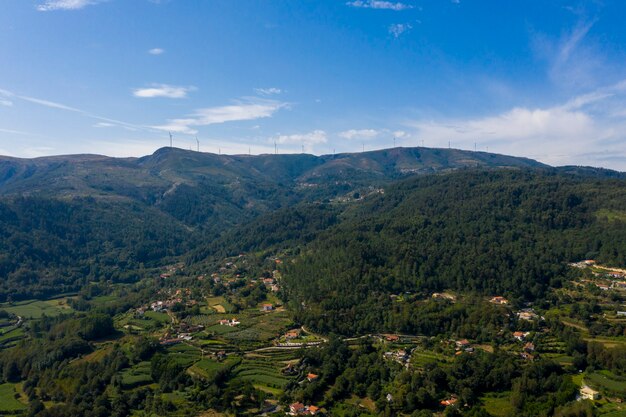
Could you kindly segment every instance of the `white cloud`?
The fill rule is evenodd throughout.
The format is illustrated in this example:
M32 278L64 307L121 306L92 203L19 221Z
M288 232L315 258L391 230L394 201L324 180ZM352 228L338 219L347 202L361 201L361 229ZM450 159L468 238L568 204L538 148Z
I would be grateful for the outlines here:
M270 117L279 109L287 107L287 104L271 100L263 100L251 98L240 100L231 105L222 106L198 109L188 117L168 120L165 125L154 126L154 128L161 130L187 134L193 134L197 133L196 126L205 126L234 121L240 121L253 120Z
M411 124L416 130L416 137L432 146L447 147L449 140L454 148L473 149L475 142L479 149L514 155L527 156L552 165L577 164L609 167L615 169L626 170L626 151L623 146L626 141L626 121L623 116L615 115L613 109L626 107L626 84L623 82L575 97L561 105L545 108L516 107L499 114L478 118L443 120L420 120ZM609 161L607 155L613 156Z
M282 90L278 88L272 87L270 88L257 88L254 90L257 94L266 96L269 95L274 95L281 94Z
M397 38L404 33L412 29L412 25L406 23L404 24L391 24L388 28L388 32L396 38Z
M153 84L152 87L134 89L132 94L136 97L143 98L156 98L160 97L167 98L179 99L186 98L189 92L195 90L195 87L191 86L192 87L173 86L165 84Z
M10 107L13 106L13 102L5 98L0 97L0 106Z
M96 4L102 2L102 0L46 0L45 2L37 6L36 9L39 11L69 10L76 10L81 9L87 6Z
M379 136L379 134L382 132L377 130L371 129L349 129L351 130L344 131L339 133L338 136L345 139L352 140L361 140L365 139L366 140L373 139Z
M346 3L348 6L360 8L383 9L398 11L409 9L411 9L415 6L400 2L395 2L379 0L355 0Z
M160 48L153 48L149 50L148 49L148 53L152 55L160 55L164 53L165 51L164 49Z
M0 133L14 134L17 135L28 135L30 134L26 132L9 129L0 128Z
M106 122L98 122L93 125L93 127L100 128L115 127L116 125L112 123Z
M308 133L285 135L280 134L270 139L278 144L282 144L303 146L306 152L312 152L314 145L322 144L327 142L327 133L322 130L315 130Z

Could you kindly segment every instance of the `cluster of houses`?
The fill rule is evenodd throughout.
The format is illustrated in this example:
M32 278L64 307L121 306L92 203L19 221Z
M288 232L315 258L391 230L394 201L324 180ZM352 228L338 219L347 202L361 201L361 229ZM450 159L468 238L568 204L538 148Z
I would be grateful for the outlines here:
M290 405L288 415L294 416L311 415L317 415L320 409L316 406L312 405L305 406L303 403L297 402Z
M159 341L160 344L165 346L180 343L184 341L189 341L193 339L192 334L200 331L204 330L204 326L200 325L193 325L183 322L181 322L172 329L167 331L166 334L161 337Z
M384 352L383 357L389 360L393 360L408 368L409 366L411 356L409 352L405 349L400 349L395 351L388 351Z
M472 353L474 352L474 348L472 347L470 342L466 339L462 339L454 341L455 345L456 355L460 355L464 352L468 353Z
M593 282L598 288L604 291L608 291L609 289L626 290L626 270L617 268L605 267L597 264L596 260L584 260L576 263L571 263L570 266L582 269L590 267L595 267L593 271L594 276L602 278L606 278L606 280L599 282ZM582 282L589 282L587 279Z
M280 287L276 279L274 278L263 278L262 281L266 288L272 292L276 292L280 291Z

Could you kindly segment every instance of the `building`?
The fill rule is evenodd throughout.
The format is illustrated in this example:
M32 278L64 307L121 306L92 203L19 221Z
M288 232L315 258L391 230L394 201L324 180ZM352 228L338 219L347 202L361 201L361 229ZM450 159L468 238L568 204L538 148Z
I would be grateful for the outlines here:
M317 380L319 377L319 375L311 373L308 373L306 379L310 382Z
M516 331L518 332L514 332L513 335L514 338L519 341L523 341L526 336L529 333L523 333L525 332Z
M297 402L290 405L290 410L289 414L293 416L302 414L306 411L306 407L301 403Z
M440 401L440 405L446 407L454 405L458 402L458 398L455 396L451 396L450 398Z
M296 338L300 337L301 333L301 330L299 329L293 329L295 330L291 330L285 333L285 339L288 340L296 339Z
M470 342L466 339L456 340L455 343L456 347L460 349L464 349L470 346Z
M597 400L600 398L600 393L597 391L586 385L580 389L580 395L582 399Z
M534 310L530 309L525 309L518 312L517 315L520 320L532 321L538 317Z
M274 307L273 304L272 304L267 303L262 305L261 311L265 311L267 312L269 311L273 311Z
M494 304L500 305L504 305L508 304L508 300L505 298L501 296L495 296L491 298L490 302Z

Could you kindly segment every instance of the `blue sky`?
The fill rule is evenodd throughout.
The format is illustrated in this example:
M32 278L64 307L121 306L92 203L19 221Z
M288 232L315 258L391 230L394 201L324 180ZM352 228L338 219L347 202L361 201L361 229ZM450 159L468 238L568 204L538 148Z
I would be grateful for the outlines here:
M475 149L531 157L553 165L580 164L626 170L626 14L625 1L488 0L351 0L345 1L203 0L2 0L0 30L0 154L22 157L75 153L98 153L115 156L141 156L169 143L168 132L172 132L175 146L196 149L196 135L202 151L229 153L273 153L275 141L280 153L305 151L317 154L378 149L398 145Z

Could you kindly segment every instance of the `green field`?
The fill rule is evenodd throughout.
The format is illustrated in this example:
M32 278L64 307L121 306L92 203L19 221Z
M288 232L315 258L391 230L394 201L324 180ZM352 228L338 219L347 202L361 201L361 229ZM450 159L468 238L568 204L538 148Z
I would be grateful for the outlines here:
M141 362L131 368L126 369L121 373L123 386L127 389L133 388L135 387L152 383L151 371L151 367L150 362L146 361L145 362Z
M586 374L584 378L585 383L593 387L610 394L614 394L623 396L626 391L626 378L617 376L609 371L598 371L590 374Z
M22 338L24 335L24 331L22 327L16 328L12 327L8 327L0 330L0 344L1 344Z
M217 372L230 368L238 363L239 363L239 358L231 357L222 362L219 362L210 358L206 358L199 361L194 364L190 369L190 373L209 379L213 379Z
M14 414L21 411L25 410L27 406L16 399L17 394L15 390L15 384L6 383L4 384L0 384L0 414Z
M251 382L255 387L259 389L275 395L280 394L289 381L291 379L280 372L286 365L286 363L294 358L294 351L283 351L277 350L275 351L267 351L260 353L248 354L235 369L234 373L237 379L239 379Z
M143 316L147 318L148 319L153 320L159 323L164 324L170 323L171 321L170 317L165 313L150 311L146 311Z
M481 399L487 412L493 416L498 417L504 417L511 416L515 415L515 410L510 401L509 397L510 393L503 393L499 394L490 394L483 397Z
M13 303L4 303L0 305L0 309L6 310L7 312L26 318L39 318L43 315L54 316L64 313L72 312L73 310L67 303L67 298L58 298L60 299L47 300L43 301L37 300L30 300Z

